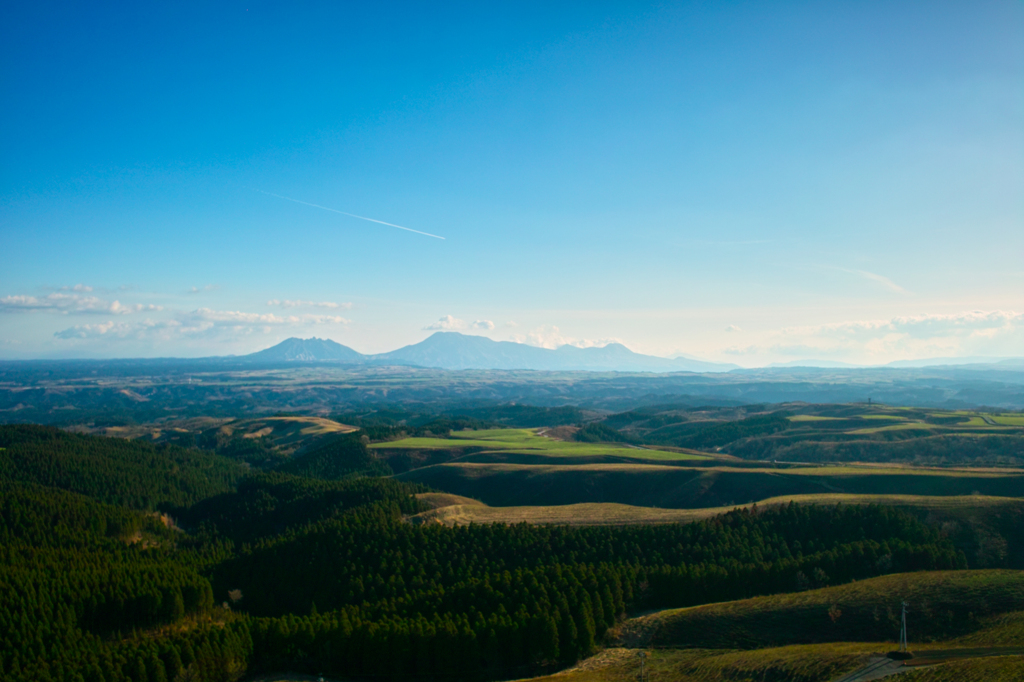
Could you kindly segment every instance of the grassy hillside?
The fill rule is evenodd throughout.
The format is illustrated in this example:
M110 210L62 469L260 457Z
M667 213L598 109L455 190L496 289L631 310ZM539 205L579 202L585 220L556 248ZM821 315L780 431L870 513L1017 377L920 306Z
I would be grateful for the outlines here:
M646 666L651 682L761 682L767 680L779 682L818 682L830 680L861 666L873 650L872 645L853 644L797 645L752 651L655 649L646 651ZM584 661L575 668L555 675L534 678L529 682L636 682L639 669L639 651L635 649L612 648Z
M428 485L434 489L480 500L491 506L543 506L601 502L676 509L729 506L783 496L836 493L881 495L962 496L976 494L1003 497L1024 497L1024 472L1017 470L991 471L906 468L831 467L760 468L696 467L632 464L533 465L458 462L430 466L401 474L399 478Z
M584 503L565 505L492 507L471 498L441 493L425 493L416 496L431 509L410 518L413 523L441 523L445 525L476 523L518 523L582 525L611 525L684 523L711 517L732 510L735 506L714 507L695 509L670 509L609 503ZM797 495L768 498L757 503L760 508L794 502L800 504L873 504L899 507L934 521L986 522L994 515L1024 510L1024 498L972 496L938 497L903 495L855 495L830 493L815 495Z
M798 643L894 641L898 636L900 602L909 601L911 612L907 628L912 642L927 642L961 637L985 628L990 617L1024 609L1024 571L990 570L985 571L929 572L897 574L827 588L668 611L632 621L621 637L635 642L698 648L733 648L752 649Z
M945 663L935 667L912 671L899 676L899 682L1004 682L1024 679L1024 656L998 656L1000 657L983 658Z
M901 574L875 578L834 588L668 611L624 622L611 636L614 646L557 675L533 678L532 682L631 682L637 678L641 650L652 682L760 682L764 680L814 682L835 680L872 662L887 660L881 655L894 648L893 637L845 639L854 629L844 619L867 620L869 631L889 626L887 607L906 598L911 604L910 631L915 663L926 663L928 667L901 673L898 679L922 682L998 682L1020 679L1024 669L1024 611L1006 611L1019 606L1024 595L1024 573L1009 571L978 571ZM924 627L947 634L971 628L967 636L926 643L919 637ZM957 618L957 608L987 609L989 616L971 612ZM954 612L952 621L941 610Z
M406 450L453 450L462 453L470 451L488 453L519 454L558 458L585 458L608 457L655 461L680 461L706 459L698 454L665 450L645 449L610 443L588 443L558 440L540 435L537 430L515 429L477 430L454 431L449 438L416 437L370 445L383 454Z
M442 507L418 514L408 519L414 523L438 523L449 526L485 523L525 523L545 525L568 525L577 526L592 525L605 526L683 523L704 519L729 511L730 507L689 510L641 507L611 503L586 503L556 506L490 507L478 502L468 504L459 504Z
M751 651L658 649L645 651L647 671L652 682L826 682L839 679L877 657L888 646L884 643L835 643L829 644L784 646ZM1024 679L1024 655L997 655L948 662L917 670L902 672L897 677L887 678L899 682L1003 682ZM531 678L530 682L636 682L639 668L639 651L632 649L609 649L570 670L549 676Z
M1019 466L1024 463L1024 417L1017 413L907 408L875 404L822 404L789 403L778 405L751 405L740 407L709 407L689 408L670 405L638 409L606 417L601 423L634 442L722 451L745 459L812 462L827 461L895 461L934 464L978 464Z
M285 447L296 446L303 443L312 437L325 435L350 433L358 429L329 419L311 416L276 416L256 419L230 421L219 427L219 432L229 436L239 436L247 438L270 437L276 446Z

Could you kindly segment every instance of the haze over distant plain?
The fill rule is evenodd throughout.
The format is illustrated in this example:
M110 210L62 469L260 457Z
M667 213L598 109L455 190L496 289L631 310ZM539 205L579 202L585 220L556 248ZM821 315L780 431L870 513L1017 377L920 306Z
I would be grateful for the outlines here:
M11 8L0 30L5 106L0 108L0 358L202 356L253 352L289 337L328 337L366 354L389 351L444 329L549 347L620 342L637 352L757 366L808 358L865 365L930 357L1024 355L1024 5L1010 1L961 3L671 4L346 5L198 4L68 7L36 3ZM367 222L315 206L389 223Z

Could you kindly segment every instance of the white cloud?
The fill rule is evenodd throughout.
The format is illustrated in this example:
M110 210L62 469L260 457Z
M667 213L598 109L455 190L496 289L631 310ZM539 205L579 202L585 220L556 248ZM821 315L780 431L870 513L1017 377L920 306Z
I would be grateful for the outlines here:
M883 334L897 334L915 338L931 338L943 336L959 336L979 334L988 335L995 333L1011 331L1024 325L1024 313L998 311L968 311L952 314L928 314L898 317L887 320L856 321L830 324L807 328L797 328L782 331L786 333L799 333L805 330L810 330L826 336L849 339L871 338Z
M467 323L463 320L455 318L451 315L446 315L436 322L422 328L429 331L445 330L447 331L458 330L467 328Z
M735 325L731 324L726 327L724 331L727 332L738 332L742 331L740 327L739 327Z
M175 319L154 321L149 319L132 324L109 321L95 324L77 325L55 333L56 338L65 340L80 339L113 338L140 340L168 340L200 336L268 334L283 327L299 327L319 325L338 325L349 324L349 320L340 316L315 314L287 315L264 314L239 311L220 311L207 308L201 308L190 312L178 314Z
M56 338L65 340L73 339L118 338L148 339L161 338L168 339L173 337L175 332L194 332L200 330L186 328L181 322L174 320L154 321L148 319L137 323L116 322L110 321L93 324L77 325L53 334Z
M490 330L495 329L495 323L489 320L478 320L473 322L471 326L473 329Z
M340 316L312 314L290 315L281 316L271 313L251 313L239 311L219 311L206 308L201 308L187 314L187 318L203 321L211 322L219 326L274 325L272 326L303 324L346 324L351 321Z
M723 352L736 356L765 355L801 358L852 358L867 362L886 362L895 359L974 355L1019 355L1024 345L1024 313L996 310L992 311L967 311L951 314L927 314L897 317L886 320L861 320L810 326L786 328L767 334L760 344L728 348Z
M186 293L191 294L199 294L217 290L220 289L220 285L212 284L208 284L202 287L196 287L194 286Z
M118 300L108 301L89 295L56 292L43 297L24 295L14 295L0 298L0 312L35 312L40 311L61 314L77 313L96 314L129 314L147 311L160 311L163 307L147 304L122 304ZM88 287L83 287L80 291L89 291Z
M312 307L332 309L350 309L353 303L343 302L331 302L327 301L319 302L299 300L282 300L274 299L267 301L267 306L274 307L280 307L285 309L303 307Z
M615 338L605 339L581 339L564 336L557 326L541 326L524 335L518 334L511 336L510 340L519 343L524 343L543 348L554 349L566 345L576 346L580 348L603 347L611 343L621 343L621 340Z

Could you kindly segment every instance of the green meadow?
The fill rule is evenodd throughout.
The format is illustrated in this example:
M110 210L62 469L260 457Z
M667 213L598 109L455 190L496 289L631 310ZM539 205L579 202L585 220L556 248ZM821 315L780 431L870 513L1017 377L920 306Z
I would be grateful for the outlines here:
M449 450L474 448L477 453L501 452L507 454L517 454L556 457L615 457L639 460L670 461L701 460L710 457L696 454L649 448L642 448L606 443L584 443L558 440L540 435L537 429L491 429L452 432L449 438L431 437L409 437L401 440L371 444L370 448L376 450Z

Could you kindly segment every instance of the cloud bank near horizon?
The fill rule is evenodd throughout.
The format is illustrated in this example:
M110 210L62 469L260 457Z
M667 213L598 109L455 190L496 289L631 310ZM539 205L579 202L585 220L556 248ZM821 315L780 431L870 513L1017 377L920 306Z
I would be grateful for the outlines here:
M999 310L975 310L952 314L926 314L896 317L886 320L864 320L785 328L769 333L757 343L745 346L731 346L722 352L737 358L779 356L798 358L842 359L854 356L861 358L863 364L883 363L896 359L919 359L933 357L981 355L1020 355L1024 346L1024 313Z
M141 294L119 286L122 296L108 298L88 284L51 288L40 293L13 293L0 298L0 316L10 328L34 328L35 322L50 320L47 335L30 343L14 338L0 338L0 349L30 357L30 352L46 352L51 356L72 356L82 353L112 357L189 354L219 355L259 350L289 336L308 336L314 327L337 337L340 342L372 352L384 352L420 340L399 318L373 318L373 305L360 304L357 321L337 313L355 308L352 303L311 297L265 299L264 303L275 312L253 311L247 306L211 305L185 308L191 293L171 295ZM556 315L517 311L515 316L533 321L522 325L509 321L497 325L490 317L508 320L508 311L496 310L488 317L445 315L419 328L421 332L454 331L549 348L569 345L584 348L620 343L638 352L668 357L681 355L753 366L798 360L834 360L867 365L935 357L991 356L1000 357L1019 355L1024 347L1024 313L1011 309L978 309L947 313L925 313L874 319L853 319L822 324L792 325L764 328L740 317L733 323L715 323L653 343L650 331L657 324L647 323L645 328L607 313L586 329L577 322L536 322ZM216 299L226 296L210 285L205 291ZM618 333L600 334L604 329Z

